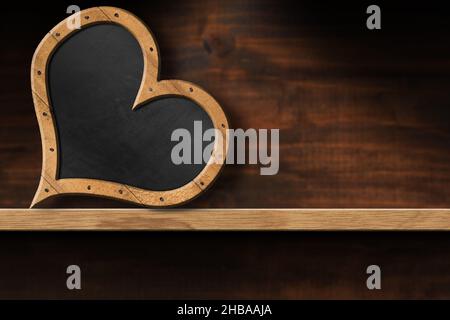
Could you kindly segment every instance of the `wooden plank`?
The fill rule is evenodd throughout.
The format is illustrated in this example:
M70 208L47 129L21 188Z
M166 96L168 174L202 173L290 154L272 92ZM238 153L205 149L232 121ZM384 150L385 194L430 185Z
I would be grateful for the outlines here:
M450 230L450 209L171 209L167 210L155 209L0 209L0 230L49 230L184 230L305 230L369 230Z

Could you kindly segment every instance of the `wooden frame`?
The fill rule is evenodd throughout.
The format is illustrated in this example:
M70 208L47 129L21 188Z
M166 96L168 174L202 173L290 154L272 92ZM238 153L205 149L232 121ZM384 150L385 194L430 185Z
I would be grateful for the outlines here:
M171 231L202 230L231 231L340 231L438 231L450 230L450 209L168 209L164 210L158 209L0 209L0 230L7 231L21 230L26 231L88 230L97 231L119 231L134 230Z
M48 63L53 53L57 49L58 45L79 29L70 30L66 24L70 19L74 19L74 14L56 25L43 39L34 53L31 70L31 84L34 104L41 135L43 159L40 183L32 202L31 207L50 197L60 194L85 194L108 197L149 206L171 206L187 202L208 188L218 175L224 163L223 156L217 158L218 154L224 155L227 151L227 140L226 131L228 127L228 121L222 109L216 100L200 87L192 83L180 80L165 80L159 81L159 56L157 44L149 29L134 15L122 9L111 7L95 7L79 12L81 24L81 29L96 23L113 23L125 27L136 39L141 47L144 59L143 78L132 110L153 99L169 95L182 96L192 100L202 107L210 117L215 128L221 131L223 138L223 146L216 140L213 153L209 161L197 177L188 183L176 189L165 191L156 191L146 190L123 184L93 179L76 178L64 179L57 179L58 165L58 147L55 123L49 98L47 84L47 71Z

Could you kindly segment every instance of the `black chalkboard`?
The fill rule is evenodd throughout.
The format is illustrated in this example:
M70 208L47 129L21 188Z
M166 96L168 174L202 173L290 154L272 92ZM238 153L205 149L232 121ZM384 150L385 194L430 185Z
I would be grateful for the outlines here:
M91 178L121 183L149 190L170 190L184 185L195 178L204 167L206 163L174 165L171 159L171 151L176 142L171 142L171 133L178 128L186 128L193 136L194 121L202 121L203 131L214 126L207 113L198 105L186 97L178 96L163 97L145 104L133 111L132 106L142 80L143 66L143 56L139 44L130 32L120 25L110 24L96 24L80 30L62 42L51 57L48 67L48 91L56 126L59 153L57 179L70 178Z

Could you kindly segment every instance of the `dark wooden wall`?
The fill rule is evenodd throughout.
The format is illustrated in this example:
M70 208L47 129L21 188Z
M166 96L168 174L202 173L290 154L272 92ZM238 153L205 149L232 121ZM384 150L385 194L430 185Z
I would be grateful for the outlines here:
M235 128L280 128L280 172L274 176L260 176L258 166L228 166L212 189L187 206L196 207L450 207L450 24L445 7L432 2L416 4L410 2L382 3L382 31L368 31L365 26L367 2L318 2L264 0L240 1L221 1L107 2L131 10L147 23L157 37L162 57L161 79L179 78L199 83L219 100ZM208 297L249 298L450 297L450 236L446 234L414 233L103 233L3 233L0 237L0 297ZM41 163L40 139L30 94L29 71L33 51L45 33L65 16L66 2L61 4L22 6L6 5L2 12L1 29L0 207L28 207L37 186ZM85 197L66 197L47 201L45 207L123 207L129 204ZM79 263L86 268L86 283L80 295L64 291L64 264ZM365 265L381 263L386 271L382 291L377 293L364 290ZM105 2L79 2L82 9Z

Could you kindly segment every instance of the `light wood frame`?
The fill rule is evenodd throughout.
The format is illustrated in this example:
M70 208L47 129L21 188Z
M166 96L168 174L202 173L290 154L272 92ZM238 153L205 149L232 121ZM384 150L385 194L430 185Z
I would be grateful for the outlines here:
M76 13L58 24L44 37L34 53L31 69L31 83L33 99L41 136L43 157L41 177L39 185L30 207L33 207L47 198L63 194L84 194L107 197L131 202L149 206L170 206L182 204L192 199L209 187L218 175L223 166L228 144L226 132L228 128L228 122L224 112L216 100L203 89L192 83L180 80L159 80L159 51L155 39L145 24L132 14L122 9L111 7L94 7ZM47 69L50 58L60 44L79 29L70 30L67 23L78 13L81 23L81 29L94 24L103 23L113 23L125 27L136 39L141 47L144 60L143 78L136 98L132 108L133 110L145 103L162 96L182 96L192 100L202 107L210 117L215 128L222 133L223 143L215 142L213 154L204 168L192 181L176 189L165 191L156 191L146 190L124 184L100 180L80 178L57 179L58 167L58 148L56 127L48 92L47 81L48 74Z

